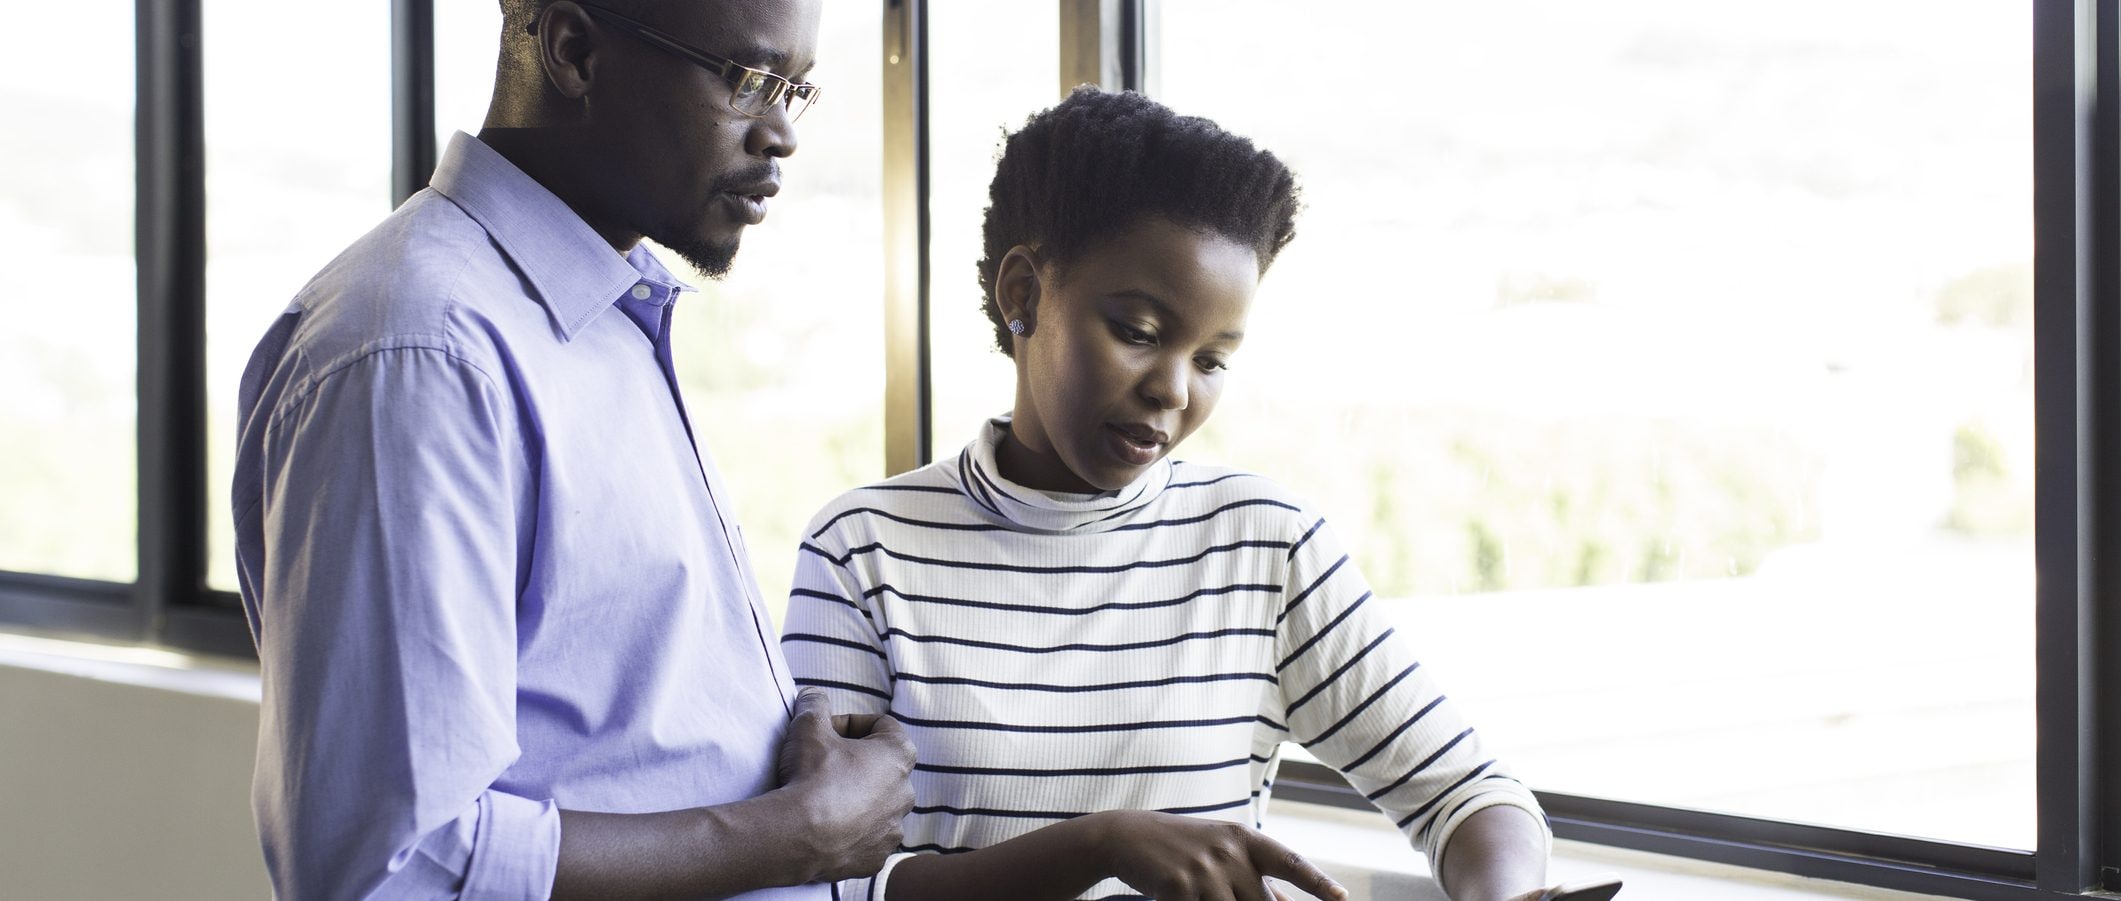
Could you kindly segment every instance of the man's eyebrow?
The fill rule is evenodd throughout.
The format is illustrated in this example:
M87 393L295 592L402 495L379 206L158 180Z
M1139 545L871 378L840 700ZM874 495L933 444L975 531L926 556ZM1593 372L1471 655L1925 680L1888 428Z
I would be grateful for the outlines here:
M730 58L744 64L758 66L771 67L785 65L789 59L789 55L786 51L763 45L750 45L738 49L730 54Z
M1117 298L1135 300L1148 304L1163 318L1169 320L1183 320L1176 310L1164 301L1151 293L1137 289L1128 289L1114 292L1108 295ZM1214 336L1217 340L1242 340L1245 334L1240 330L1227 330Z
M792 58L787 51L763 45L752 45L741 49L730 55L730 59L755 68L767 69L783 75L791 81L800 82L814 67L814 63L805 66L800 73L782 73L781 70L788 66Z

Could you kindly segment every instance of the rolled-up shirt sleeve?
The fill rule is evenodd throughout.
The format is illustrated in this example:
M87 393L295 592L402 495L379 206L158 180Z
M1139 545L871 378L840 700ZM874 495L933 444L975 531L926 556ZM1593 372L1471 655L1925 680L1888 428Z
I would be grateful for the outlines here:
M276 407L245 428L263 428L259 502L241 516L254 518L264 538L252 577L259 598L253 624L263 675L261 726L253 799L268 867L279 898L543 898L551 891L560 840L559 810L550 798L525 797L495 788L520 753L515 730L518 567L531 516L525 512L529 457L508 394L486 371L436 343L401 338L313 369L306 382L288 386Z

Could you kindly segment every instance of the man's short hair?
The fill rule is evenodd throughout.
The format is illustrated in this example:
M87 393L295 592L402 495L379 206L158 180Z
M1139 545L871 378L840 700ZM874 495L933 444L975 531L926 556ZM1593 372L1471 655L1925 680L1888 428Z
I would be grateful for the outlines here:
M504 27L514 33L523 33L528 24L540 14L545 7L555 0L498 0L503 17ZM597 5L628 15L640 12L647 3L642 0L586 0Z
M997 347L1013 357L1012 342L995 296L995 281L1002 256L1018 244L1036 248L1042 261L1064 275L1068 263L1099 242L1154 216L1253 248L1262 274L1293 237L1298 191L1293 174L1276 156L1204 118L1181 115L1137 92L1108 92L1086 85L1055 106L1034 115L1004 141L984 220L984 257L977 263L985 313L994 325Z
M498 0L505 25L518 32L523 30L522 26L526 24L536 16L550 0Z

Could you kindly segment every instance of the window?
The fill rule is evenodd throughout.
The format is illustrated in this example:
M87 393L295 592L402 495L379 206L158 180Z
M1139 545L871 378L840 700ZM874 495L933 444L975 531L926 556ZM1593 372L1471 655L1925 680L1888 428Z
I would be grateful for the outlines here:
M335 25L294 42L284 39L280 5L264 0L218 0L204 5L204 87L207 211L208 468L209 584L219 590L236 591L234 526L228 506L235 454L238 384L254 345L310 278L391 210L389 12L383 5L355 6L333 20Z
M934 78L931 82L930 152L933 187L928 201L933 239L929 248L929 338L932 350L931 444L934 457L948 457L973 439L986 419L1011 409L1014 365L996 349L993 328L983 311L976 265L983 255L981 227L1002 138L1033 113L1058 102L1059 40L1053 7L1036 4L1003 4L957 0L935 4L929 13L932 73L980 73L978 77Z
M477 134L485 117L494 87L502 18L498 2L444 2L435 7L435 68L436 148L445 148L456 131Z
M1556 1L1502 6L1363 4L1342 17L1277 17L1272 3L1166 4L1160 61L1165 101L1249 135L1293 164L1306 192L1296 240L1264 282L1230 398L1191 451L1282 478L1324 508L1431 665L1525 778L1540 789L2022 849L2034 847L2031 23L2024 4L1918 5L1898 0L1772 6L1742 16L1710 3ZM1255 61L1286 57L1291 48L1318 49L1319 79Z
M1003 131L1056 100L1064 29L1106 82L1142 83L1183 111L1212 116L1288 158L1308 190L1299 238L1265 281L1228 399L1187 455L1259 469L1299 489L1335 520L1434 665L1575 838L1943 895L2026 900L2083 895L2121 866L2115 705L2099 693L2121 666L2113 545L2121 452L2121 234L2121 28L2107 4L1796 3L1754 8L1648 0L1483 7L1353 3L1316 17L1257 0L1056 0L1055 5L886 0L882 17L829 3L817 78L828 94L807 117L774 217L749 235L735 274L682 301L680 375L702 437L735 488L763 593L778 607L801 523L831 494L881 475L884 443L903 460L922 409L941 457L1009 403L1010 364L992 349L973 271L992 160ZM266 7L85 0L57 13L24 10L28 32L133 42L132 64L78 66L50 40L25 44L35 77L0 90L12 174L0 175L0 241L24 255L1 291L0 622L227 653L249 648L241 615L231 608L226 486L235 376L258 333L309 277L434 165L420 135L478 129L489 91L500 15L491 2L389 4L299 46L263 29ZM880 347L886 281L892 335L925 302L929 348ZM1284 770L1276 798L1336 790L1300 767Z
M135 481L133 195L133 65L125 53L80 56L82 43L131 47L133 3L88 0L65 6L46 5L14 11L19 33L74 37L18 41L22 71L39 75L12 79L0 91L0 110L13 124L0 139L8 165L0 173L0 243L9 249L11 263L0 277L0 383L9 387L0 397L0 498L0 569L129 582L135 574Z

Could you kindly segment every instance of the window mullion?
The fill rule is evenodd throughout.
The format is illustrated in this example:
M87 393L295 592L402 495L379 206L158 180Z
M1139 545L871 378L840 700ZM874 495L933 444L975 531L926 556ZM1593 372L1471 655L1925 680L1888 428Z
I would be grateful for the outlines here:
M883 5L882 93L884 292L884 405L886 475L893 475L925 465L932 458L929 323L930 272L928 259L931 231L928 208L931 189L928 146L927 15L925 0L888 0Z
M154 637L167 607L196 599L203 590L205 563L205 327L204 320L205 212L200 0L138 0L137 17L136 183L138 576L134 594L137 638Z
M392 0L391 37L393 170L392 175L393 207L426 186L437 162L434 26L433 0Z
M1128 8L1139 5L1131 0L1058 0L1059 55L1058 96L1064 98L1076 87L1083 84L1097 85L1107 90L1120 90L1129 86L1126 62L1128 48L1125 24Z
M2084 678L2089 661L2083 628L2088 594L2082 542L2088 535L2083 489L2088 488L2084 440L2094 434L2080 430L2086 401L2081 338L2095 282L2090 245L2091 128L2095 43L2091 41L2095 0L2035 4L2034 13L2036 483L2038 818L2037 883L2047 892L2079 892L2095 884L2088 776L2094 757L2086 716L2092 695Z
M2088 276L2088 287L2077 294L2080 391L2078 402L2080 503L2078 547L2081 580L2074 646L2084 655L2075 676L2084 723L2077 724L2082 758L2076 802L2084 859L2077 868L2088 883L2107 891L2121 890L2121 760L2121 692L2111 691L2121 680L2121 556L2111 552L2121 534L2121 475L2113 464L2121 450L2121 0L2098 0L2090 18L2094 35L2081 36L2075 46L2092 48L2092 73L2088 154L2077 170L2085 181L2078 189L2079 200L2090 209L2076 220L2089 231L2075 245L2087 257L2076 270Z
M1156 56L1149 50L1161 40L1161 14L1162 0L1127 0L1125 24L1121 45L1126 70L1124 74L1126 87L1155 97L1161 93L1160 71L1156 64Z

